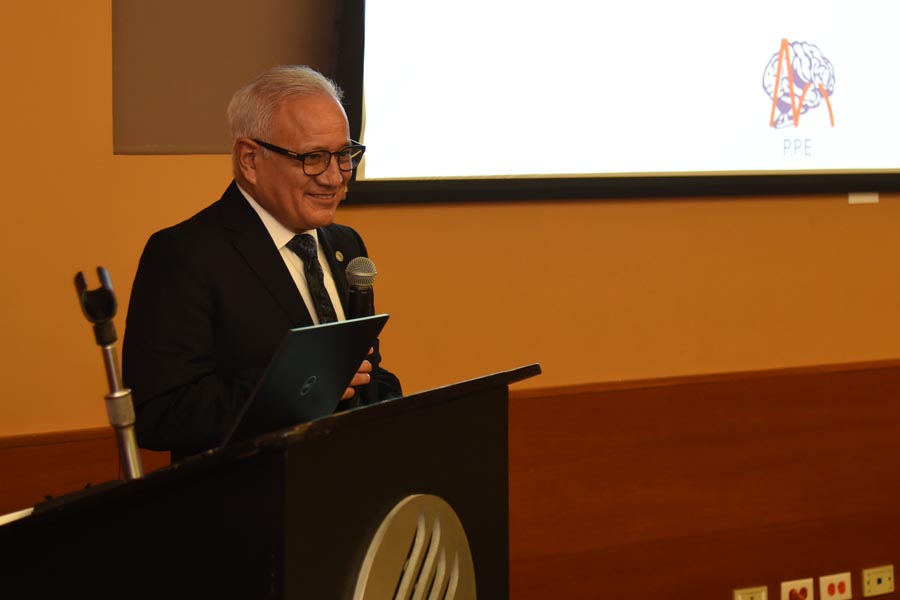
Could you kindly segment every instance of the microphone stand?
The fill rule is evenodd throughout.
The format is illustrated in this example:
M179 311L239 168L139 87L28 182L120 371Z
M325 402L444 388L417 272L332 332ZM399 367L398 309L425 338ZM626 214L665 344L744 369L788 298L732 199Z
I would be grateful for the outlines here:
M120 462L127 480L137 479L143 476L141 460L134 429L135 415L130 389L123 387L116 352L117 335L112 320L116 312L117 304L108 272L101 266L96 269L101 282L101 288L88 291L84 275L80 271L75 277L75 286L84 315L92 323L96 341L102 349L110 391L105 397L109 421L116 433Z

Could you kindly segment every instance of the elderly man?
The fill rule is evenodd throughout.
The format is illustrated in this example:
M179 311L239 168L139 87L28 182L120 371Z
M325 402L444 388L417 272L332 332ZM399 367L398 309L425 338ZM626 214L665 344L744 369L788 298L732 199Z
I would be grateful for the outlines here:
M343 319L347 285L340 279L349 260L367 254L362 239L353 229L333 223L335 213L364 148L351 141L340 91L332 81L306 66L287 66L269 69L238 91L227 108L233 141L233 180L221 199L184 222L154 234L145 247L135 279L127 317L123 349L124 382L133 391L138 439L143 448L172 451L173 460L216 446L226 434L288 329ZM399 379L381 367L378 345L360 367L350 386L366 385L366 403L402 395ZM318 273L318 281L305 277L306 268ZM343 394L346 400L355 393L352 386Z

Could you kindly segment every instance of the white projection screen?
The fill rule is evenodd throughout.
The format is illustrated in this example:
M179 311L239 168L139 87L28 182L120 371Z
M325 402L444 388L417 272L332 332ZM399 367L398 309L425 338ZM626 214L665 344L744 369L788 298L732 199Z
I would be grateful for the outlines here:
M630 2L571 0L535 2L528 0L372 0L364 5L364 48L359 136L368 149L353 189L378 199L378 193L442 199L501 196L586 197L759 192L886 191L900 188L900 68L900 36L895 35L900 5L882 0L783 2L768 6L753 2L634 0Z

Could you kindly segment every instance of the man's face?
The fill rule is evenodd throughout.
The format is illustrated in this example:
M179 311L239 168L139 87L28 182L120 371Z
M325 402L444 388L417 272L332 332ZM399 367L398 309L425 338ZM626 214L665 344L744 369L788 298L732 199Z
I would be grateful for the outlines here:
M319 175L307 177L300 162L292 158L269 151L264 156L261 148L257 147L254 160L255 168L247 177L252 183L251 193L256 201L286 227L295 232L309 230L333 223L337 206L343 198L346 184L351 173L339 170L337 159L333 157L326 171ZM289 98L282 103L275 114L271 139L262 140L301 154L314 151L336 151L347 146L350 140L348 122L342 106L331 97L324 95Z

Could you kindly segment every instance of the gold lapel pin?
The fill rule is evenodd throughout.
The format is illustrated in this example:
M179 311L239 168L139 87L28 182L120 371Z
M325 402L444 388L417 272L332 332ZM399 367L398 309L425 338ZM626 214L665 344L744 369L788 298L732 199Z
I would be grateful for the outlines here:
M340 251L336 251L335 254L335 256L338 262L342 262L344 259L343 253Z

